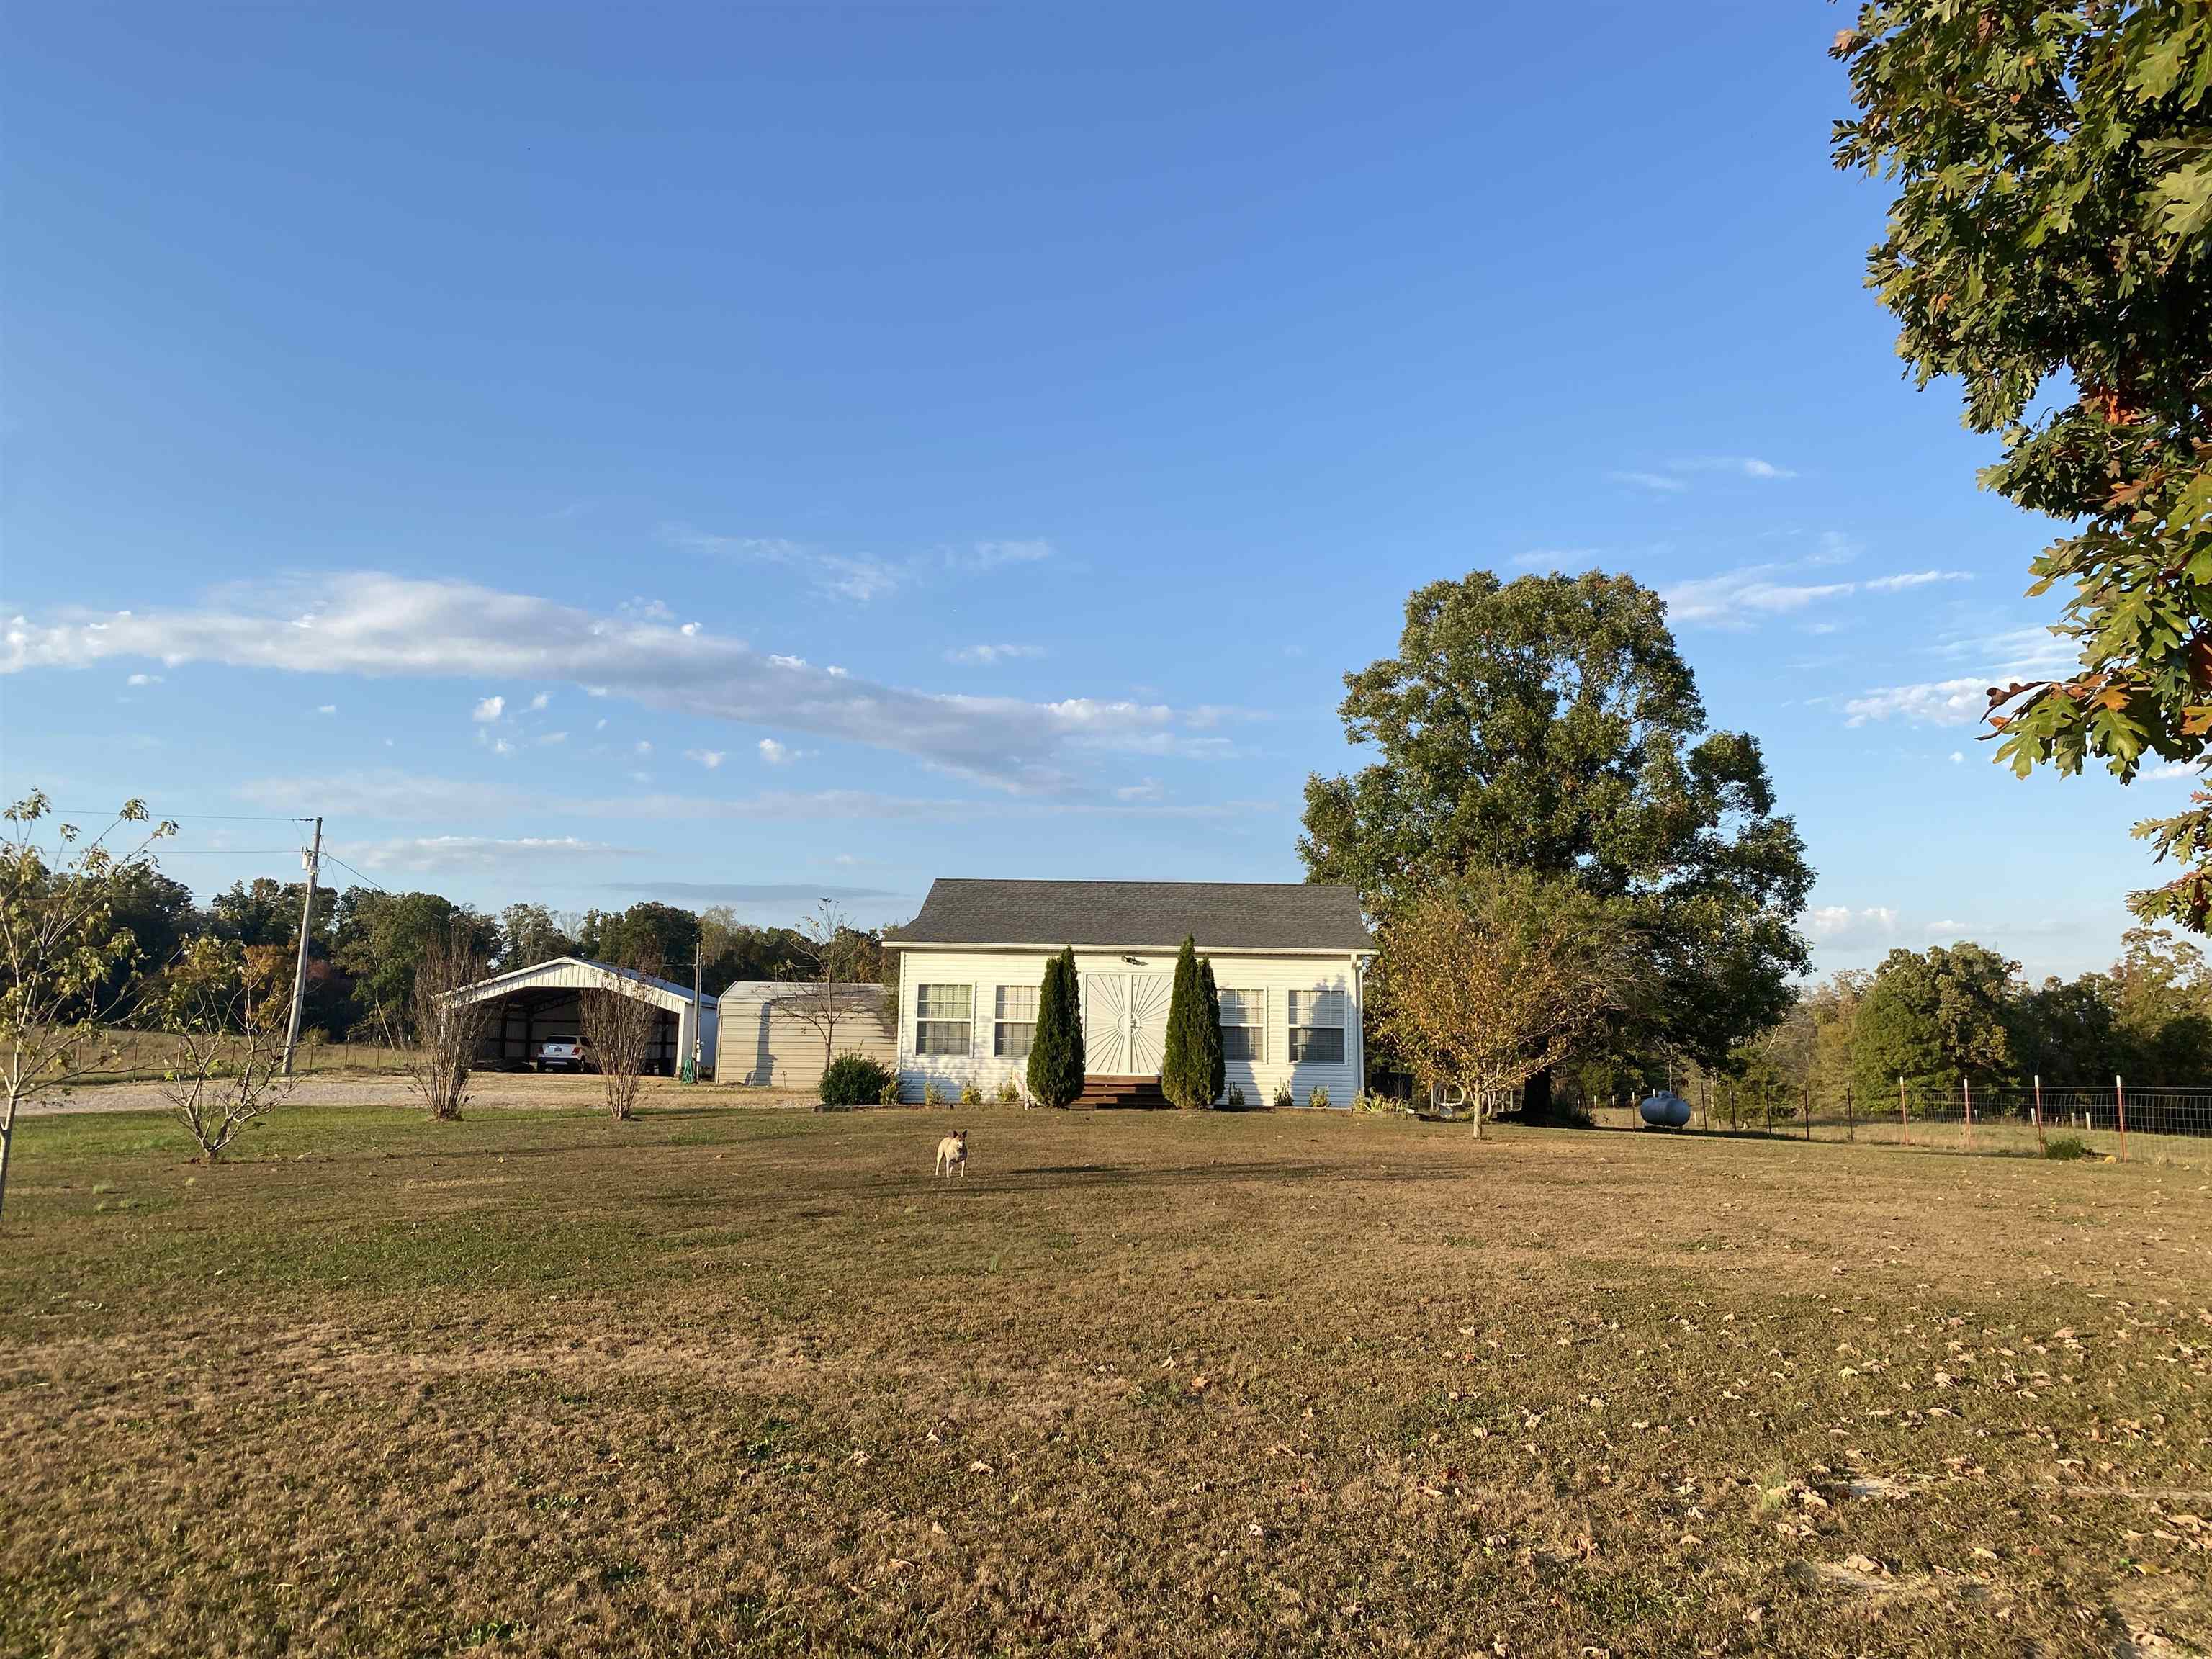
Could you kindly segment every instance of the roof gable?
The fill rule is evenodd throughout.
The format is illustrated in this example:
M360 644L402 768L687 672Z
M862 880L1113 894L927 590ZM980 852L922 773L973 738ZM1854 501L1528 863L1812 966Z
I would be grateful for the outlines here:
M940 878L933 882L920 913L906 927L887 932L887 945L1067 945L1172 949L1190 935L1201 950L1370 951L1375 947L1352 888L1310 884L1018 880Z

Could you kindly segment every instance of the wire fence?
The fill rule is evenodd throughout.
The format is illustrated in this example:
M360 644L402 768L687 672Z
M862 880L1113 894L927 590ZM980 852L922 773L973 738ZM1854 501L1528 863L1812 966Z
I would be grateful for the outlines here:
M2197 1163L2212 1160L2212 1089L2138 1088L2119 1079L2100 1085L2045 1085L1995 1091L1940 1090L1907 1084L1879 1099L1863 1099L1850 1088L1789 1090L1700 1078L1680 1091L1692 1109L1688 1132L1923 1146L1947 1150L2042 1154L2056 1141L2078 1140L2087 1155ZM1638 1102L1626 1096L1586 1104L1592 1118L1604 1127L1643 1127Z

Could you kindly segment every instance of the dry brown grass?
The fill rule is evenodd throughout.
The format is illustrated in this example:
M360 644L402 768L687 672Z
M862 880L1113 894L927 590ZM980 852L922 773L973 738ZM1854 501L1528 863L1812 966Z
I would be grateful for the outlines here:
M2212 1178L2202 1165L2062 1164L1887 1149L1505 1127L1474 1145L1462 1130L1350 1116L974 1113L974 1172L950 1184L926 1174L942 1115L760 1113L660 1106L631 1124L541 1110L435 1125L387 1110L302 1109L252 1138L253 1162L196 1169L151 1119L101 1114L32 1123L0 1261L0 1652L49 1654L1281 1653L2151 1653L2212 1647Z

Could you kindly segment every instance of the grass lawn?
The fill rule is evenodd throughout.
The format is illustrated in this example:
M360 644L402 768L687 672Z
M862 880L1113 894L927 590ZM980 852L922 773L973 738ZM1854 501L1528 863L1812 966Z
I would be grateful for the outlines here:
M156 1117L118 1113L37 1119L25 1127L0 1246L0 1654L999 1654L2184 1653L2212 1647L2212 1177L2207 1161L2116 1165L1767 1140L1507 1128L1475 1145L1462 1129L1328 1114L769 1113L714 1104L614 1125L578 1111L483 1112L449 1126L388 1109L297 1108L248 1139L245 1161L195 1167ZM974 1126L972 1174L933 1183L930 1154L950 1115Z

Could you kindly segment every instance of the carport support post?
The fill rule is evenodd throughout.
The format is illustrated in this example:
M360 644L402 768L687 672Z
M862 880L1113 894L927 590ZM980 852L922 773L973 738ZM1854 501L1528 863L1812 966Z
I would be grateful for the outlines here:
M691 1013L691 1048L684 1061L684 1082L696 1083L699 1079L699 1069L703 1047L701 1028L702 981L703 965L703 941L695 941L695 980Z

